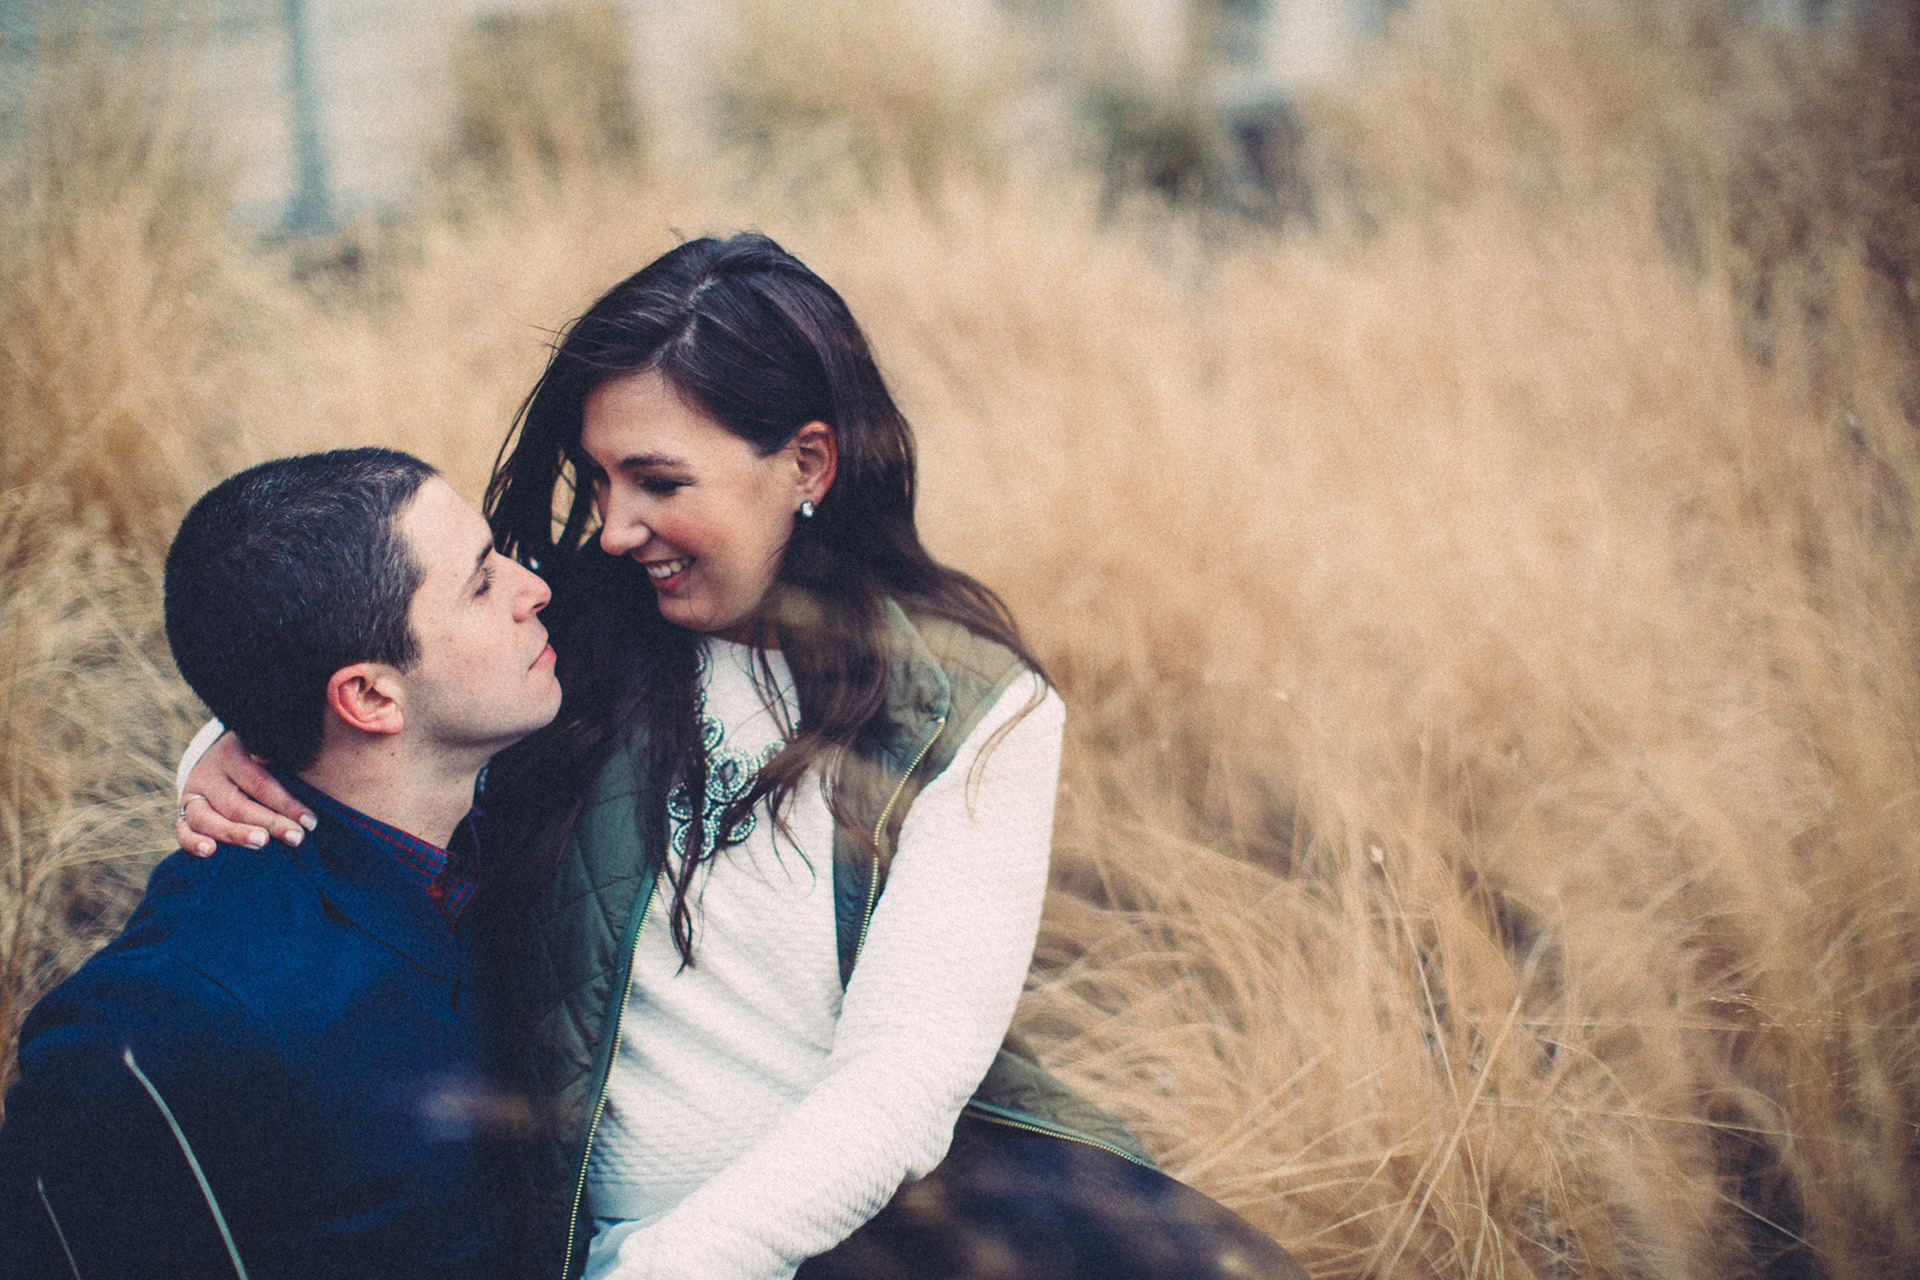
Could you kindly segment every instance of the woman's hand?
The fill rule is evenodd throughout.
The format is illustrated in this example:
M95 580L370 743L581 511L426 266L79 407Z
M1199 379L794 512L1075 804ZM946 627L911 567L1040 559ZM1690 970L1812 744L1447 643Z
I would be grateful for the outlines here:
M281 785L262 764L245 751L236 735L227 731L197 760L185 783L175 833L182 849L204 858L214 853L217 842L263 848L271 835L289 845L297 845L318 820Z

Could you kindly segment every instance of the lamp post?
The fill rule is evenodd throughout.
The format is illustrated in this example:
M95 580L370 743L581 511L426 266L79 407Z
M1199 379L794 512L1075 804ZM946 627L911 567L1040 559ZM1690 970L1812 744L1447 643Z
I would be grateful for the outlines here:
M291 100L291 120L295 167L295 187L287 218L290 229L299 234L316 234L330 230L334 225L320 113L319 91L313 67L307 0L285 0L285 19L288 35L288 81Z

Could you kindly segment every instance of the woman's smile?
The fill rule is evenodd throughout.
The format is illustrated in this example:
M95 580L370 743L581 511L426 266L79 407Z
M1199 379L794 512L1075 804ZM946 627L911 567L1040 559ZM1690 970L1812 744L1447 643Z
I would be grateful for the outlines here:
M649 577L657 586L664 588L680 584L668 582L684 573L694 563L690 557L681 557L664 561L641 562Z

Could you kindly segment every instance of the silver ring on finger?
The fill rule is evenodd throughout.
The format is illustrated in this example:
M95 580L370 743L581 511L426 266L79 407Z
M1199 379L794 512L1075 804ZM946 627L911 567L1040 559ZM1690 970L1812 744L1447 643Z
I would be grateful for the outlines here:
M184 821L188 807L195 799L207 801L207 797L200 793L190 793L183 798L178 810L179 820Z

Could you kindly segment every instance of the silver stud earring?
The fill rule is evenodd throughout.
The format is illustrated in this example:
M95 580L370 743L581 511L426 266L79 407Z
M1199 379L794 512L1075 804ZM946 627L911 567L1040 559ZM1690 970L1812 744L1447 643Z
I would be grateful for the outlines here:
M799 507L798 512L801 519L808 519L812 518L815 512L815 506L811 500L803 500Z

